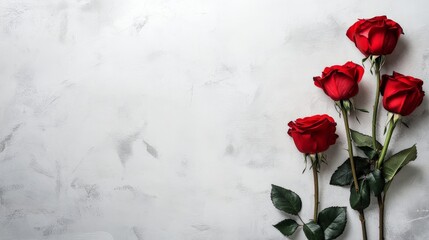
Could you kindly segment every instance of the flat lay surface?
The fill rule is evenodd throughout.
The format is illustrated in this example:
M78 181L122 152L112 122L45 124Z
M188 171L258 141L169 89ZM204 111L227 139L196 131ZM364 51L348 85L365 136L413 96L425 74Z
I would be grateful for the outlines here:
M386 15L401 24L404 31L393 54L389 55L381 72L391 74L393 70L428 81L429 77L429 2L421 0L408 4L403 1L360 1L212 0L40 0L3 0L0 6L0 240L61 239L68 240L236 240L287 239L272 226L287 216L273 207L270 198L271 183L297 192L303 198L301 215L305 220L312 219L313 185L311 171L304 171L304 159L287 133L287 122L304 116L327 113L336 119L339 139L326 153L328 165L322 164L320 174L320 207L347 206L348 225L339 239L360 239L359 216L348 205L349 189L329 185L330 176L348 156L343 124L331 100L313 83L313 77L319 75L324 67L349 61L361 64L363 56L346 36L347 28L359 18ZM428 102L426 98L420 107L404 120L410 127L398 126L391 141L392 148L399 150L417 143L418 157L398 174L385 206L396 210L386 212L386 239L429 239L429 174ZM375 82L367 62L359 93L354 99L359 108L372 109ZM369 239L376 239L378 215L375 203L367 211ZM351 115L351 128L370 134L370 125L361 124ZM371 114L358 113L359 122L371 122ZM386 111L380 110L381 123L386 122ZM379 124L378 136L382 140L384 124ZM306 239L301 230L292 239Z

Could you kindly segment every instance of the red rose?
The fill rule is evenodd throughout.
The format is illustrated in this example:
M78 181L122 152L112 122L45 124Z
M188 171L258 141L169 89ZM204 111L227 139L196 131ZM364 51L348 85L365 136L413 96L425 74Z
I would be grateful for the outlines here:
M346 34L349 39L354 42L356 46L365 56L376 55L386 55L392 53L394 49L401 34L403 34L403 30L399 24L389 19L385 16L379 16L369 19L360 19L348 29Z
M321 77L318 76L313 78L315 85L320 88L330 97L335 101L345 100L349 99L357 94L359 89L358 84L362 78L364 71L363 67L354 63L350 61L342 65L335 65L330 67L326 67L322 73Z
M381 86L380 90L383 97L383 104L384 108L390 112L406 116L412 113L422 102L423 98L425 94L422 89L423 81L419 79L409 76L405 76L394 71L392 76L386 75L386 74L382 76Z
M298 119L294 122L292 121L288 123L289 128L288 133L293 139L296 146L299 151L306 154L313 154L322 152L328 149L329 146L335 143L338 136L335 132L336 130L336 123L333 118L325 114L323 115L317 115Z

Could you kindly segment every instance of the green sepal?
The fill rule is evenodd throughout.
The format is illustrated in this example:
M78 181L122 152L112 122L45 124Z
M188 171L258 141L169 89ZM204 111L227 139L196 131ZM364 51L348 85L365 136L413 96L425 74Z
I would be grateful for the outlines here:
M273 185L272 186L271 195L271 199L273 204L276 208L285 212L293 215L297 215L300 211L302 207L302 202L299 196L294 192L288 189L283 188L279 186Z
M296 229L300 226L294 220L290 219L286 219L282 221L273 226L278 230L285 236L289 236L295 233Z
M366 57L362 59L362 66L365 68L364 62L368 60L369 57Z
M345 109L347 113L350 113L352 109L354 109L352 102L349 100L341 100L340 105Z
M365 109L357 108L355 106L355 110L357 110L365 113L369 113L369 111Z

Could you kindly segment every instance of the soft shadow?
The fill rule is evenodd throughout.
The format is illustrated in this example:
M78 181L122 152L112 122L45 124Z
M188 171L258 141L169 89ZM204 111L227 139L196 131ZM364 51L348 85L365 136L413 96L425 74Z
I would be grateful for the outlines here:
M357 117L364 116L366 115L364 114L371 114L373 102L375 97L375 85L376 81L374 75L367 74L363 79L365 85L364 86L360 85L359 89L359 93L354 97L353 96L353 101L354 107L361 109L365 109L371 113L365 113L358 111L354 112L354 113ZM369 71L369 66L366 66L365 71Z
M410 124L410 128L415 129L424 129L427 125L428 111L429 107L429 103L426 97L424 97L423 100L422 104L416 109L414 113L412 113L409 117L405 118L405 121Z
M410 115L403 118L402 121L409 127L405 127L401 123L397 129L396 128L394 134L396 139L402 139L403 137L410 136L418 136L422 134L422 133L421 129L425 129L427 126L429 107L429 103L426 98L424 96L422 104ZM418 141L418 139L413 139L414 141ZM417 151L419 147L417 143Z
M402 66L406 65L405 59L407 59L407 54L409 54L408 50L409 46L409 40L405 38L402 36L398 41L397 45L392 54L386 56L386 61L382 69L382 74L387 74L391 75L394 70L398 68L398 66Z

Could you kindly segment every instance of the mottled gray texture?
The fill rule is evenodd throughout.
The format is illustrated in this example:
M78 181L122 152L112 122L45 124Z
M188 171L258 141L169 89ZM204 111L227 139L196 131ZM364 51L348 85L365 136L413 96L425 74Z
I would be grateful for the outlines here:
M0 211L0 240L7 240L210 240L238 240L285 239L271 226L285 217L271 205L269 196L271 183L295 190L303 199L302 218L312 218L312 176L308 171L303 174L304 162L286 132L288 121L310 114L329 113L338 120L339 143L327 152L328 160L320 175L322 208L333 205L347 205L348 190L327 185L331 174L347 155L341 121L330 100L313 85L312 77L319 74L325 66L344 63L349 60L360 62L363 57L345 35L347 28L358 18L386 14L400 23L406 32L395 51L387 60L383 72L395 70L427 80L429 75L429 18L427 1L419 0L407 4L403 1L339 0L330 1L308 0L122 0L2 0L0 4ZM391 190L387 204L387 239L429 239L428 199L429 175L428 100L406 120L411 129L399 126L391 145L400 150L417 142L419 158L401 172ZM367 70L355 101L357 107L371 109L375 78ZM356 213L349 209L347 229L341 239L358 239L360 229ZM370 239L376 239L377 227L376 207L372 205L367 214ZM360 125L353 119L350 125L368 133L370 126ZM385 116L382 111L378 137L382 138ZM359 114L361 123L370 121L369 114ZM293 237L298 240L305 238L301 231Z

